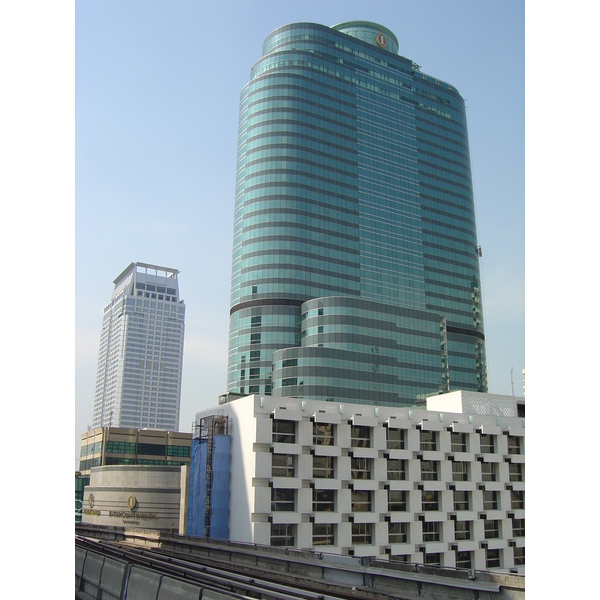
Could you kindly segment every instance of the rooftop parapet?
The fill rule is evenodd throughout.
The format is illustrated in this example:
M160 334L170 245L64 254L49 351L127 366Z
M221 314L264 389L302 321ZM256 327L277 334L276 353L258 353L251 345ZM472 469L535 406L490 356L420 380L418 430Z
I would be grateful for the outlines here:
M458 390L444 394L427 397L427 410L467 414L486 415L506 417L520 417L524 416L525 399L522 397Z

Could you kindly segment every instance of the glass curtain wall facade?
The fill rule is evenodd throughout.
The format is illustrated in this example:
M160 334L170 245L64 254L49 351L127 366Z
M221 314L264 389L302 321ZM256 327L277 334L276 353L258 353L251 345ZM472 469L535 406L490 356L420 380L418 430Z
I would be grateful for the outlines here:
M184 334L185 304L179 297L177 270L141 263L132 263L114 281L114 289L111 300L104 310L100 342L92 427L106 426L159 429L179 431L179 421Z
M478 248L464 100L453 86L421 72L414 62L397 54L399 44L393 33L378 24L356 21L332 27L305 23L283 26L269 35L263 45L263 57L255 64L241 96L234 228L228 369L228 392L244 394L255 393L391 405L414 405L430 394L456 389L487 391L487 383Z

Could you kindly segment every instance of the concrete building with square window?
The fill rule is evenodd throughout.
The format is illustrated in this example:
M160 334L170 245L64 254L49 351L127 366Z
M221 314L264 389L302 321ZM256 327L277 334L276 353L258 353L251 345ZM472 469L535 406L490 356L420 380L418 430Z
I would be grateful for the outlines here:
M383 407L256 395L232 399L217 408L196 413L197 428L216 419L228 425L219 434L227 438L229 485L212 492L207 488L206 459L199 470L192 455L191 477L203 481L203 494L190 497L190 523L195 515L209 520L206 498L210 495L213 506L228 506L228 540L396 561L479 570L495 569L524 573L525 529L525 438L524 398L458 391L428 398L427 408Z

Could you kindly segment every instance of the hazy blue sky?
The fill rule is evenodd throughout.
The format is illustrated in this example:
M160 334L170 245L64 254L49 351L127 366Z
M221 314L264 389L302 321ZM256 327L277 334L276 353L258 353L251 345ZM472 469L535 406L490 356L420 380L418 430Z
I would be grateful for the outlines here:
M515 394L523 395L522 370L525 366L524 245L525 150L524 53L525 48L524 1L514 0L400 0L291 2L268 0L214 2L105 0L75 2L75 361L76 450L75 467L78 463L79 436L91 422L97 358L102 312L111 296L114 278L133 260L180 269L180 294L187 306L180 430L189 431L196 411L215 405L219 394L226 390L228 321L239 95L261 53L263 40L274 28L291 22L308 21L329 25L355 19L375 21L389 28L399 39L399 53L421 65L422 71L453 84L466 100L479 239L483 252L481 267L490 392L511 394L511 367Z

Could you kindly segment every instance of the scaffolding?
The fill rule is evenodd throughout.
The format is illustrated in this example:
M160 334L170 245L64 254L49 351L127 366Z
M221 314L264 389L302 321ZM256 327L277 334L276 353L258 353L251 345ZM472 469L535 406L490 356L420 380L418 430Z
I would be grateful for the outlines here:
M215 494L213 492L215 464L215 441L218 436L229 436L231 424L228 416L221 414L217 414L208 416L199 420L199 422L193 424L192 433L193 445L199 445L205 449L206 454L204 479L203 483L204 493L204 538L211 538L211 531L213 520ZM195 498L194 501L201 501L201 498Z

